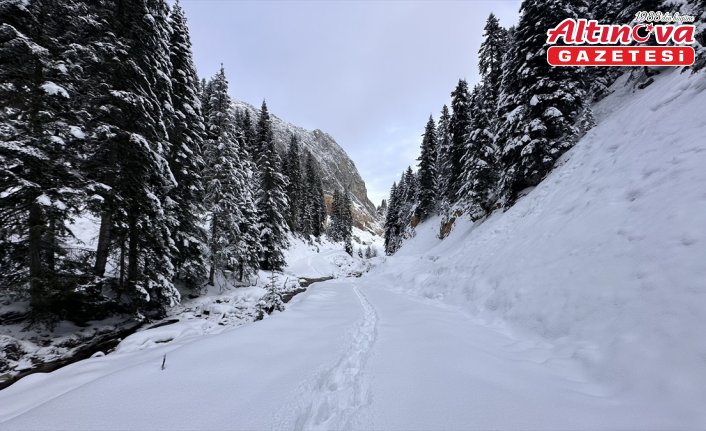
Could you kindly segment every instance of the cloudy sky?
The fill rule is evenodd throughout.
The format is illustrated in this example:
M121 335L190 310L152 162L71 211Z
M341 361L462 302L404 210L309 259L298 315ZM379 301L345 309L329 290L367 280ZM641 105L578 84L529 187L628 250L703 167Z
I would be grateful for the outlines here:
M258 106L265 97L271 112L283 119L309 129L318 128L332 135L353 159L368 187L370 198L377 204L386 196L392 183L408 165L415 165L422 133L429 115L433 113L435 120L459 78L467 78L471 84L477 82L477 53L488 14L493 11L505 27L518 21L519 0L499 1L283 1L180 0L189 20L196 65L201 76L211 77L223 62L230 82L232 96Z

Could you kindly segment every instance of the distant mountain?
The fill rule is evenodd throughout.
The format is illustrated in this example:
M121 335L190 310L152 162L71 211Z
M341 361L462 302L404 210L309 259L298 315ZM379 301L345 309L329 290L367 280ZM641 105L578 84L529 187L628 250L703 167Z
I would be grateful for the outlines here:
M379 225L374 204L368 199L366 186L355 165L346 153L337 143L332 136L318 129L311 131L285 121L271 113L273 132L276 144L280 151L284 151L290 140L290 136L294 134L298 139L303 149L310 151L321 166L323 183L327 204L331 202L334 189L342 190L346 184L350 189L354 206L354 217L357 225L361 228L375 231L379 231ZM234 107L242 111L249 110L253 120L257 118L259 110L246 102L233 101Z

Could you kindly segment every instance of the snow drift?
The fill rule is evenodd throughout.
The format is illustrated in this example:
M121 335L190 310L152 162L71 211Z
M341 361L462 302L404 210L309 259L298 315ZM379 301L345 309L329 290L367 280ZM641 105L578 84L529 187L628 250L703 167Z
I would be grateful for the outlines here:
M702 417L706 398L706 260L706 116L706 76L670 71L657 76L654 83L640 91L625 75L614 84L613 93L593 107L598 123L559 163L549 177L505 213L496 213L477 225L460 219L448 239L438 240L439 220L432 220L418 227L416 237L406 242L401 250L374 271L405 291L459 306L489 324L506 326L527 336L539 337L561 347L567 355L582 362L592 376L609 384L616 393L628 394L642 408L657 408L690 418Z

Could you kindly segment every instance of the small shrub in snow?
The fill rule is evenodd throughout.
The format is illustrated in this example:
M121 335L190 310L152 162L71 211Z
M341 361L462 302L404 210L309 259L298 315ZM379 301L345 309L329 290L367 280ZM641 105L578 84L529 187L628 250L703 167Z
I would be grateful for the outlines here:
M275 311L283 311L285 307L281 291L277 287L277 279L274 273L270 278L270 282L267 287L267 292L260 300L257 305L258 315L257 320L261 320L266 314L270 314Z

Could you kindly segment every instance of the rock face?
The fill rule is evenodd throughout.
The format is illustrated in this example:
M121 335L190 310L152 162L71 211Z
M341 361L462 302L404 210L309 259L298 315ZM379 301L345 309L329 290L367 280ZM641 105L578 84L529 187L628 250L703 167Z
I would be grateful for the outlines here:
M270 113L275 142L280 152L284 152L290 140L290 136L294 134L298 139L302 148L311 152L321 167L324 191L328 201L336 189L343 190L347 184L352 196L354 219L358 227L374 231L379 229L375 205L368 199L366 186L355 165L345 152L330 135L318 129L311 131L287 122ZM242 111L248 110L255 123L258 116L258 109L245 102L239 101L234 101L234 107Z

